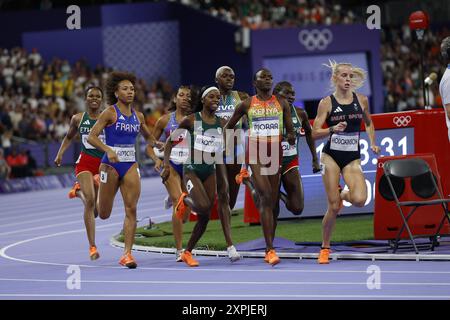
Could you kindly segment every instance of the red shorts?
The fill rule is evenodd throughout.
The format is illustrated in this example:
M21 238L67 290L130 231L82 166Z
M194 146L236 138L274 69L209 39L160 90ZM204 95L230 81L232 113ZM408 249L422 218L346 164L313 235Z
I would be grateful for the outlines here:
M282 175L286 174L288 172L292 169L300 167L299 166L299 159L297 154L291 161L285 164L283 164L282 169Z
M75 170L75 175L77 176L82 172L91 172L93 176L94 175L99 174L99 167L101 162L101 158L95 157L82 152L81 152L79 157L76 163Z

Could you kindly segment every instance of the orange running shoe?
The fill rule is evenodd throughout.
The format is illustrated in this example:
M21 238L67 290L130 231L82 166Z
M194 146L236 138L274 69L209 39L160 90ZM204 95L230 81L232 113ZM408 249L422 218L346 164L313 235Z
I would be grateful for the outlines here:
M69 191L68 196L71 199L76 198L74 197L78 197L77 196L76 192L81 189L79 182L75 182L75 183L71 190Z
M237 184L242 184L244 178L249 178L250 176L250 174L246 168L241 168L240 172L235 178Z
M181 255L181 260L185 262L189 267L195 267L199 266L199 262L193 258L193 257L190 251L184 251Z
M186 192L183 192L180 197L175 208L176 216L178 219L182 221L183 219L184 214L186 210L186 206L184 202L184 198L188 195Z
M93 178L94 178L94 186L98 188L100 184L100 179L99 174L95 174Z
M279 263L280 262L280 258L277 255L274 249L271 249L266 253L265 258L264 260L273 266Z
M119 262L120 265L125 266L131 269L133 269L137 267L137 264L134 258L131 254L132 253L129 253L122 256Z
M97 260L100 256L97 250L96 246L91 246L89 249L89 253L91 261L92 260Z
M319 254L318 261L319 264L329 264L329 255L331 252L332 251L328 248L325 248L321 249Z

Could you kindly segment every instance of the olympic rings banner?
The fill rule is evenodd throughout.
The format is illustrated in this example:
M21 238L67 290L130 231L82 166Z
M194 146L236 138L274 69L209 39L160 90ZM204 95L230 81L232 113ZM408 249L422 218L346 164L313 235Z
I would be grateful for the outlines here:
M365 86L361 88L360 92L369 96L372 113L383 113L382 72L380 65L380 54L381 40L379 30L370 30L364 25L354 24L356 25L317 26L306 28L298 28L259 30L251 31L251 48L253 71L257 70L263 66L268 67L274 75L274 81L280 81L284 80L292 82L296 88L298 98L305 100L318 100L329 93L329 70L321 64L328 63L328 58L340 62L349 62L365 69L368 73L368 80Z

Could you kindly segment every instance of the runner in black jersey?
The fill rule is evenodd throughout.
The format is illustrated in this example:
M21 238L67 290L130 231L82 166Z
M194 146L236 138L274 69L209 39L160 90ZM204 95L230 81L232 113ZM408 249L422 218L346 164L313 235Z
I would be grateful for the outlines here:
M323 240L318 262L323 265L329 262L330 244L331 234L336 221L336 217L342 206L343 199L358 207L363 207L367 197L367 187L360 163L360 149L359 145L360 127L363 119L370 141L370 145L373 152L379 154L380 148L375 143L375 129L371 118L367 97L353 91L362 86L365 78L365 71L346 63L329 62L332 73L331 81L335 90L333 94L322 99L319 104L318 111L313 127L313 135L315 139L329 136L328 142L324 148L321 156L322 176L328 200L328 208L322 223L322 234ZM341 190L338 183L341 173L349 190ZM328 128L321 129L326 120Z

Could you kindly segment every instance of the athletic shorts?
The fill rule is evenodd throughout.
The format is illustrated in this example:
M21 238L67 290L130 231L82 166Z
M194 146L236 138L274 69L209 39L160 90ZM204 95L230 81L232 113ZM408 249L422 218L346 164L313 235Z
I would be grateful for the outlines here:
M93 176L94 175L99 174L99 167L101 162L101 158L95 157L82 152L81 152L77 161L76 162L75 171L75 175L77 176L82 172L91 172Z
M293 156L283 157L282 171L281 169L282 175L283 175L290 171L291 170L299 167L299 160L298 155Z
M283 155L281 142L280 140L266 141L259 141L255 139L249 139L246 145L246 151L245 164L260 164L266 167L272 166L272 162L276 161L278 166L281 167L282 163L282 157Z

